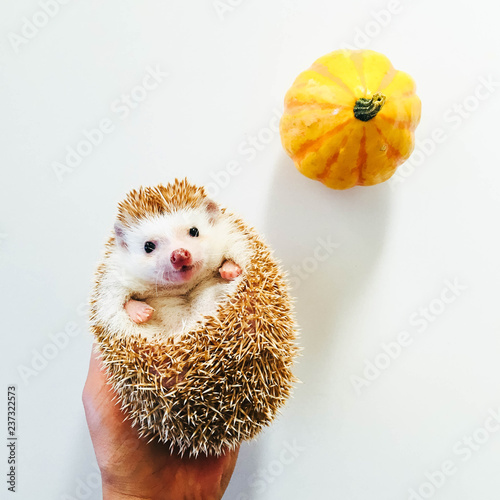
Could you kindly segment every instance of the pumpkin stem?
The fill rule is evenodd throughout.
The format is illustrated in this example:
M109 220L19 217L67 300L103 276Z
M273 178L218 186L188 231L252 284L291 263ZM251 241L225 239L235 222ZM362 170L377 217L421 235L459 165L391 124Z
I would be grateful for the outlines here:
M380 93L375 93L371 99L367 98L361 98L356 101L354 108L354 114L355 118L365 122L375 117L380 110L383 106L386 100L386 96Z

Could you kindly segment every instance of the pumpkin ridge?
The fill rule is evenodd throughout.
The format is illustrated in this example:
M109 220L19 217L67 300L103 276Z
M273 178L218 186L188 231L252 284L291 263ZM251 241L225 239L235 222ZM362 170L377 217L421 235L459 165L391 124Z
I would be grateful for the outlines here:
M316 139L304 142L292 157L294 161L301 161L306 155L309 151L310 148L314 147L318 149L332 136L336 134L346 126L350 121L351 123L351 118L349 117L334 128L320 137Z
M347 109L347 107L343 105L331 103L308 102L299 100L294 98L285 104L287 110L296 110L299 108L303 107L307 109L339 109L339 110L343 109Z
M396 147L389 143L389 142L383 133L379 128L380 127L375 126L376 130L383 140L385 145L387 146L387 156L390 158L394 158L398 163L404 156Z
M412 129L412 130L416 128L416 125L414 124L414 120L396 120L396 118L391 117L383 115L384 114L379 114L379 117L393 126L397 128L408 128Z
M366 96L367 90L366 80L364 70L364 64L363 55L361 51L352 51L349 56L354 65L355 68L359 75L361 85L363 89L363 92Z
M330 157L328 159L325 164L325 167L321 173L317 175L317 180L323 181L327 176L332 167L337 161L339 157L341 152L346 145L349 139L353 132L352 129L343 139L339 146L338 150Z
M390 69L382 79L376 91L377 92L381 92L389 86L392 82L396 76L398 72L399 71L394 68L392 65Z
M416 94L415 91L415 89L411 89L401 94L395 94L389 93L388 97L390 96L392 99L394 96L397 97L399 99L407 98L412 96Z
M341 87L355 98L356 96L352 89L343 81L339 78L332 74L327 67L322 64L316 62L311 66L310 70L330 80L334 83Z
M411 97L409 96L415 95L415 89L412 89L400 95L399 97L402 98Z
M364 181L363 174L363 169L366 165L367 156L366 143L366 125L363 128L363 135L360 142L360 146L358 154L357 162L356 167L358 174L358 179L356 185L363 185Z

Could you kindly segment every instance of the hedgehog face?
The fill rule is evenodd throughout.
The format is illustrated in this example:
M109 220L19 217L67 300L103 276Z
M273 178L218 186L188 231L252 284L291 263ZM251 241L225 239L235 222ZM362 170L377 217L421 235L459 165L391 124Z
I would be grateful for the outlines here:
M156 286L164 287L193 286L209 273L213 272L221 265L223 258L224 226L219 219L218 208L210 201L205 206L195 209L187 209L172 213L146 217L130 227L125 227L119 223L114 226L119 249L121 265L125 273L131 277Z

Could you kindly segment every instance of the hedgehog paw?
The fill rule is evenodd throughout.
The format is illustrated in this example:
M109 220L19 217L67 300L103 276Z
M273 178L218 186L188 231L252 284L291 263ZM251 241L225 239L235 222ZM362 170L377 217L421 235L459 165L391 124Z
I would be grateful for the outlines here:
M234 279L240 275L242 271L238 265L231 261L225 261L220 268L219 272L222 278L226 280L230 280Z
M154 309L144 302L131 299L125 303L124 307L128 315L133 322L137 324L141 324L147 322L151 317L154 311Z

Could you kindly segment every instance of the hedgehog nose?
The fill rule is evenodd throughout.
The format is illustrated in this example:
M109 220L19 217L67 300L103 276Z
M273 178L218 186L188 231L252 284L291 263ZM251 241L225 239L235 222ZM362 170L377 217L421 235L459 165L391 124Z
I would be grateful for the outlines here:
M185 249L181 248L173 251L171 255L170 260L175 270L177 270L183 267L191 264L191 255L189 251Z

